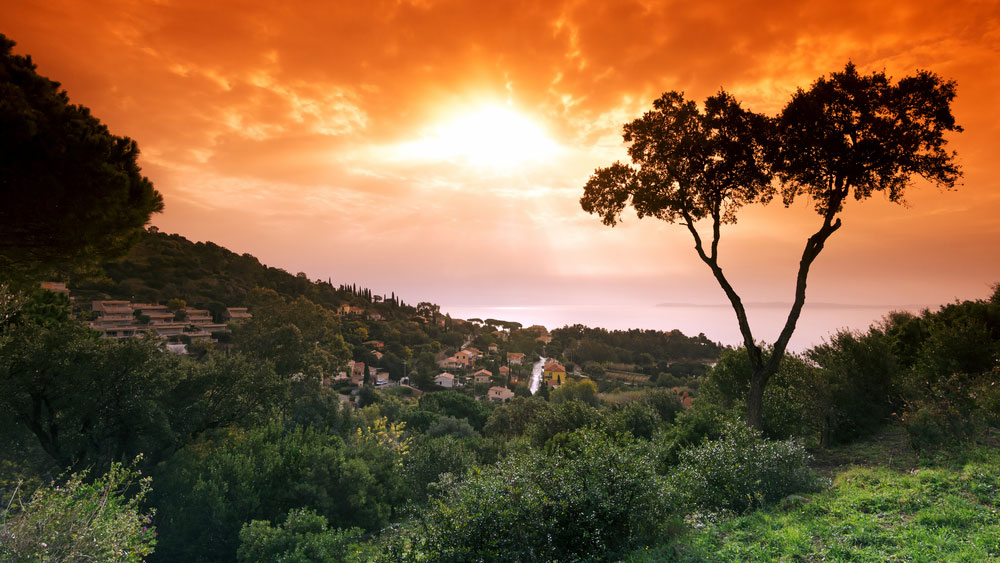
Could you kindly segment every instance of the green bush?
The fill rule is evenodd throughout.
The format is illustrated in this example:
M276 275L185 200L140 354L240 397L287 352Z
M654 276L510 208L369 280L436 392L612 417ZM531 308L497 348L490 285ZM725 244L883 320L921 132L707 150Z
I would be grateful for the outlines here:
M823 404L825 387L817 371L799 356L788 354L780 362L778 371L767 386L763 398L763 429L766 437L782 439L795 436L810 439L819 437L824 413ZM698 403L710 403L724 410L738 410L745 413L745 403L753 370L744 348L725 350L710 373L708 380L699 387ZM770 347L764 347L764 356L770 355Z
M267 520L256 520L244 525L239 534L240 544L237 554L238 561L260 563L310 563L315 562L338 563L354 560L352 551L356 551L362 532L357 528L342 530L337 529L329 530L326 518L309 509L296 509L289 512L284 522L279 526L273 526Z
M1000 421L1000 387L997 383L1000 367L992 373L973 375L959 373L937 380L924 380L917 390L911 392L911 400L907 401L907 407L901 417L912 447L917 450L931 449L968 440L982 433L989 426L997 426Z
M658 463L658 469L661 474L667 474L670 468L679 462L680 453L684 450L702 443L706 440L716 439L721 436L727 420L738 420L733 410L725 414L717 406L698 402L693 408L679 413L675 419L674 424L667 426L653 437L653 442Z
M108 473L90 482L86 482L86 472L71 474L64 484L44 486L36 490L24 505L15 495L7 509L0 514L0 558L4 561L84 561L139 562L152 552L156 542L155 530L150 523L153 511L143 512L140 507L150 488L150 478L139 478L138 472L116 463L111 465ZM126 493L132 487L134 494Z
M722 437L682 451L679 464L669 477L670 487L682 505L692 512L703 511L711 512L730 511L740 513L766 505L793 493L817 489L819 481L806 464L811 459L804 447L793 441L773 441L763 438L759 432L737 423L730 423L725 428Z
M407 494L402 467L411 440L403 438L401 428L378 418L373 424L351 434L347 440L310 427L285 427L277 423L245 431L233 431L215 443L208 440L185 447L159 469L156 502L158 525L163 535L157 554L159 559L171 561L232 561L236 554L241 526L251 520L276 521L294 508L310 508L341 527L359 527L369 531L381 528L402 510Z
M393 557L398 560L448 562L487 561L583 561L606 560L658 535L671 520L663 480L655 471L655 462L646 444L627 437L610 438L597 430L581 430L565 435L549 453L535 451L526 456L512 457L496 465L471 473L460 483L443 483L445 492L414 525L406 542L395 542Z
M426 500L429 485L439 480L440 474L449 473L458 476L464 475L465 471L476 464L476 454L468 448L463 441L453 436L444 436L436 438L425 437L416 441L411 448L410 454L404 460L404 471L414 498L420 501Z
M569 401L552 405L551 408L540 411L533 421L527 425L526 434L536 446L542 446L552 437L563 432L569 432L583 428L602 428L607 421L603 413L597 409L579 401Z

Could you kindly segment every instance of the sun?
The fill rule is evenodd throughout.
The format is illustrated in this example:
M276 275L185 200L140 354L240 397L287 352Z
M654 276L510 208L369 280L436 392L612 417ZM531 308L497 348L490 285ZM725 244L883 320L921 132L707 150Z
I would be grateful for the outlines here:
M554 154L559 146L546 135L545 131L530 119L508 107L491 105L464 112L428 130L421 139L401 145L400 152L406 158L430 161L448 161L466 164L470 166L491 168L498 171L508 170L543 161Z

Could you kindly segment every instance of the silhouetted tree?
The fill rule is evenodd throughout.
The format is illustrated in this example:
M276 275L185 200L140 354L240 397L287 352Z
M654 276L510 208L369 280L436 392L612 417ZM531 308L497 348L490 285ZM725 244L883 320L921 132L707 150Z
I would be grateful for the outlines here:
M829 237L842 226L838 215L850 197L860 201L883 191L891 201L900 203L915 174L943 188L952 188L961 174L953 153L946 152L945 132L960 131L949 108L955 94L955 84L925 70L894 83L882 72L861 76L851 63L843 71L817 80L809 90L799 90L775 120L744 110L733 97L723 91L707 99L703 110L676 91L667 93L654 102L654 109L624 127L624 137L633 166L620 163L596 170L585 186L581 204L585 211L600 215L605 225L614 226L629 202L640 217L650 216L684 225L692 235L699 258L709 267L734 308L753 371L747 402L747 423L761 429L763 392L769 380L776 371L803 307L808 271ZM768 203L779 190L772 178L780 179L780 194L787 207L799 196L810 197L823 223L807 241L798 268L794 301L770 356L763 353L751 330L743 303L718 264L722 224L735 223L739 209L747 205ZM695 224L702 219L710 222L711 234L705 240Z
M29 278L78 265L121 256L136 241L151 214L163 210L162 198L136 164L138 146L132 139L114 135L84 107L70 104L66 92L59 89L59 83L39 75L31 58L11 54L14 43L0 34L0 192L3 202L0 206L0 270Z

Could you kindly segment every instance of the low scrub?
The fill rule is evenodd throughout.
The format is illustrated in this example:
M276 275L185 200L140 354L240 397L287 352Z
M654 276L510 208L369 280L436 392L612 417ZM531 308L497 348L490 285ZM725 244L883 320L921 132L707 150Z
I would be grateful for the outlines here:
M453 562L478 561L590 561L605 560L660 535L665 524L671 522L664 480L655 473L655 463L646 443L626 437L611 438L598 431L582 430L560 436L548 450L510 458L498 464L467 475L462 483L439 483L444 492L404 537L394 534L384 556L385 560Z
M818 489L819 480L807 465L811 458L804 447L794 441L772 441L763 438L760 433L737 423L730 423L725 428L721 437L681 451L678 464L669 477L670 487L680 504L692 512L710 512L729 511L740 513L766 505L793 493Z

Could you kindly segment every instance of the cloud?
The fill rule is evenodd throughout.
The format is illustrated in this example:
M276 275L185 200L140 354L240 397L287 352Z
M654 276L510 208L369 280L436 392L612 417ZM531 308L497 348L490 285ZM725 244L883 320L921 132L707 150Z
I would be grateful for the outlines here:
M907 301L924 302L932 291L912 280L933 268L938 286L970 287L984 278L1000 279L1000 266L981 259L1000 244L994 141L1000 129L994 106L1000 83L1000 23L994 2L932 0L901 3L850 0L836 4L734 0L716 3L640 1L598 2L580 0L471 2L458 0L280 3L108 0L84 2L28 0L4 7L0 27L18 42L17 53L32 53L42 73L62 81L74 102L89 106L113 131L139 140L144 168L166 198L167 212L156 221L192 237L228 242L277 264L318 277L333 276L396 290L502 292L504 298L545 287L579 287L581 294L598 292L602 284L621 283L653 302L669 300L656 288L701 295L715 287L682 229L646 219L609 230L578 207L582 186L594 168L626 157L621 141L621 125L642 114L663 91L678 90L699 101L725 87L753 110L775 114L795 90L853 60L863 71L884 70L897 77L925 67L959 82L955 113L966 131L952 142L966 171L965 185L956 192L914 189L909 210L878 201L849 208L844 225L817 263L809 290L827 302L868 280ZM815 214L806 205L750 211L725 236L726 269L758 300L783 300L804 238L815 228ZM484 167L460 152L419 159L396 159L391 151L424 138L477 107L510 107L559 148L515 166Z

